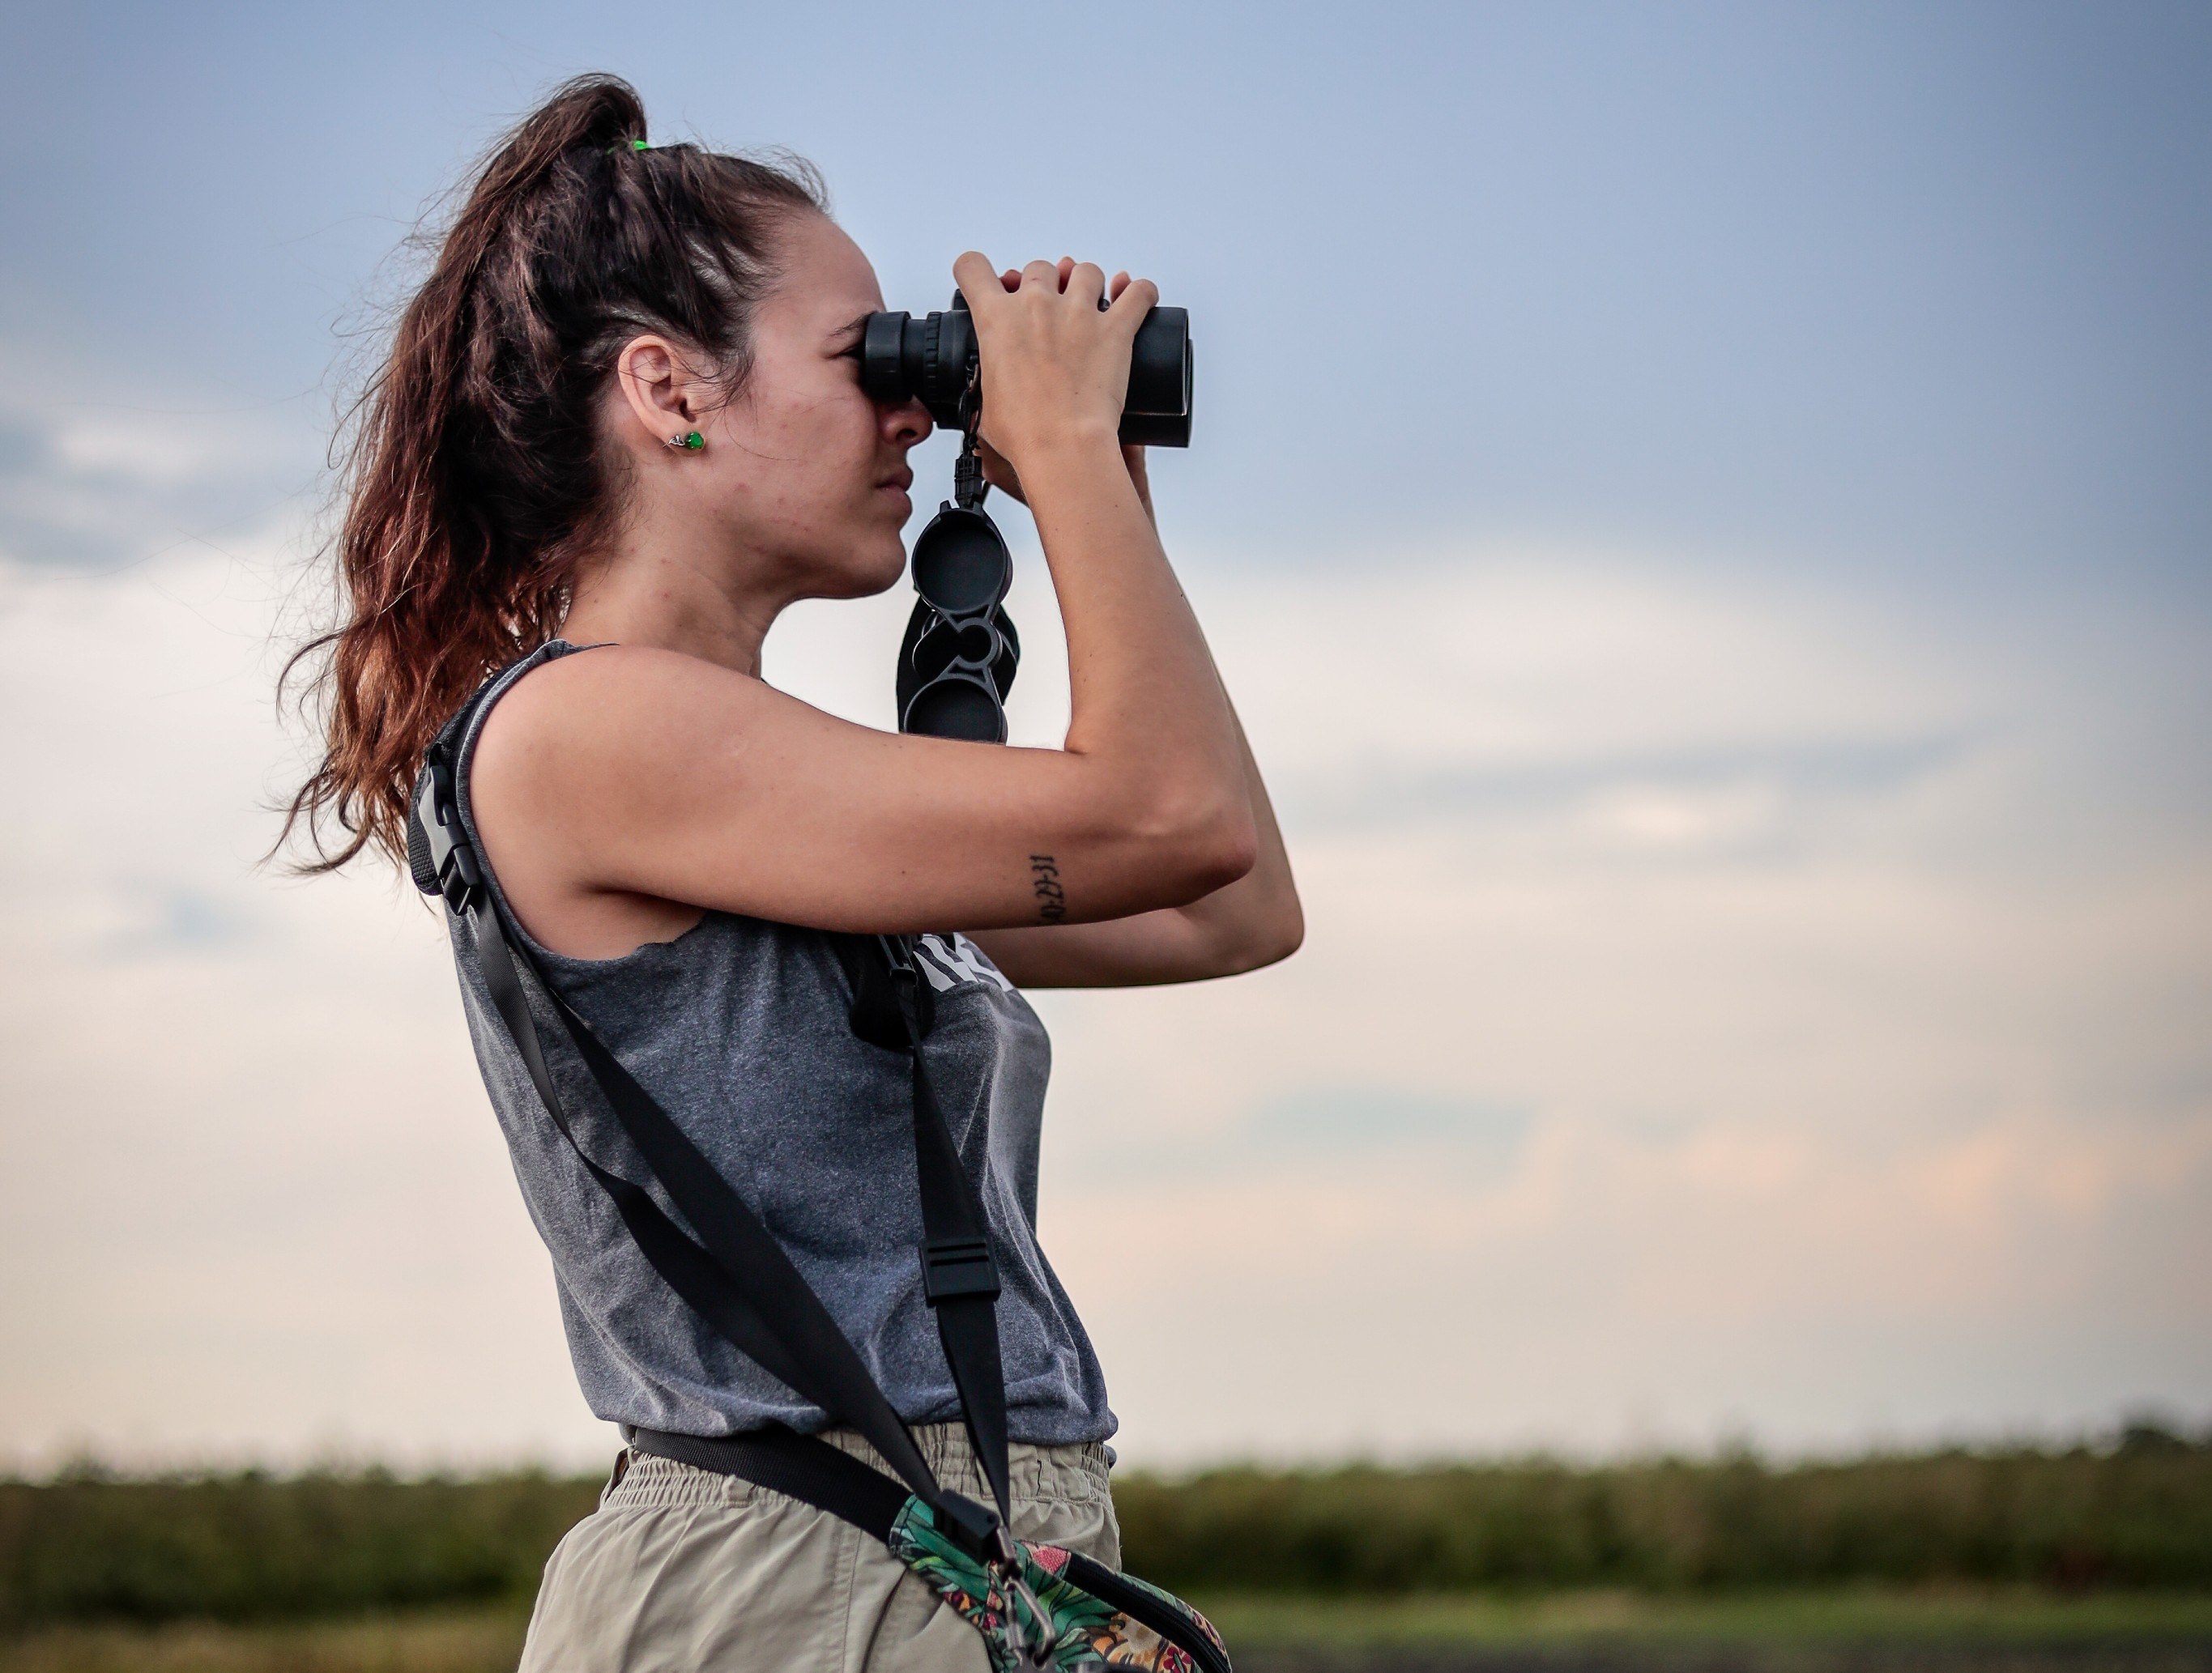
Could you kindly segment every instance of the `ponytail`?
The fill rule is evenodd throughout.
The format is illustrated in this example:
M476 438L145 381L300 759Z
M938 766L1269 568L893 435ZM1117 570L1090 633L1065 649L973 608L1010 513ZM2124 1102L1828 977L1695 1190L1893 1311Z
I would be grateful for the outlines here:
M622 346L642 331L663 332L701 354L732 389L746 375L750 315L773 279L773 242L781 219L824 205L818 179L795 160L773 165L682 145L647 149L642 102L624 81L595 74L564 83L490 155L445 234L431 273L400 316L387 358L351 412L343 455L344 509L332 550L341 600L338 622L295 652L284 679L307 664L325 738L322 761L290 802L279 845L304 825L314 855L306 871L336 870L372 844L398 863L405 853L405 802L420 761L440 725L489 674L556 634L567 609L578 561L605 539L616 512L615 482L598 445L594 411Z

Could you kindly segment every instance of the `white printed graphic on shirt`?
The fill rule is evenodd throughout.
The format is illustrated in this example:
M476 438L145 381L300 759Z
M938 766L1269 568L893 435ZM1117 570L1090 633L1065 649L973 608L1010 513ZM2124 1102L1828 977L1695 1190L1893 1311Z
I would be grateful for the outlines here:
M949 940L935 933L925 934L919 939L917 965L936 991L945 991L963 982L979 981L993 985L1011 994L1016 989L965 937L956 934Z

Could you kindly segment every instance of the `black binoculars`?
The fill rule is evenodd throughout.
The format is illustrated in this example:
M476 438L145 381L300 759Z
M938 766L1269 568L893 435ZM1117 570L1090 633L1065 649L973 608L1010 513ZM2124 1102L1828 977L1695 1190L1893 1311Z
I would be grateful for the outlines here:
M917 318L903 312L878 312L866 318L860 351L861 385L872 398L889 405L919 398L939 427L961 428L965 419L962 405L977 370L980 349L965 299L956 293L949 310ZM1155 306L1140 324L1134 338L1127 393L1118 433L1124 444L1182 447L1190 445L1194 366L1186 308Z
M1002 605L1012 578L1012 559L994 523L981 507L985 493L970 431L980 361L977 337L964 298L956 294L950 309L916 319L906 312L878 312L866 318L860 351L861 383L870 397L890 405L919 398L938 426L969 433L955 473L956 502L946 502L915 542L910 565L918 597L902 645L896 673L896 699L901 731L973 742L1003 743L1007 736L1004 702L1018 667L1020 641ZM1188 312L1179 307L1155 306L1140 324L1133 342L1128 388L1118 433L1124 444L1186 447L1190 439L1193 377Z

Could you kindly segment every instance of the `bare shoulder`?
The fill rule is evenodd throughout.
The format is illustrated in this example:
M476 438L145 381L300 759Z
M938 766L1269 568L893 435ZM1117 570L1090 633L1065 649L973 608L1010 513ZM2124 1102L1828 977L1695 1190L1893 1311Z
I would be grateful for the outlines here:
M471 768L471 800L480 834L512 906L534 935L559 951L582 957L615 957L648 940L669 940L697 920L698 905L666 899L659 890L627 887L613 874L638 832L665 828L685 784L696 784L706 751L742 735L757 682L680 653L647 647L603 646L552 659L517 680L485 719Z
M743 735L759 682L697 658L657 648L608 646L555 658L522 676L486 717L471 766L471 797L476 818L497 864L504 850L509 865L575 880L586 878L619 827L665 812L665 802L697 770L709 739L726 744Z
M742 701L742 691L760 682L697 658L657 647L611 645L589 648L550 660L522 677L504 694L485 723L479 754L542 737L590 737L636 717L665 710L672 697L685 706L704 701Z
M632 779L650 763L699 741L705 727L725 737L768 691L759 682L690 656L654 647L606 646L556 658L523 676L501 700L485 721L471 768L475 799L496 804L520 800L558 802L580 791L604 787L605 775Z

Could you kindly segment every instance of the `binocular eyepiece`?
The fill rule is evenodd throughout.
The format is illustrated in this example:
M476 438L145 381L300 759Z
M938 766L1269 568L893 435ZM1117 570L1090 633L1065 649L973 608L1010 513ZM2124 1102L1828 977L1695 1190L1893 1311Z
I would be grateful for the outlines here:
M979 363L978 342L964 298L956 293L949 310L917 318L902 311L874 313L866 319L860 351L860 382L871 397L889 405L919 398L939 427L962 427L962 400ZM1139 325L1133 347L1128 390L1119 430L1124 444L1182 447L1189 446L1194 373L1187 309L1156 306Z

